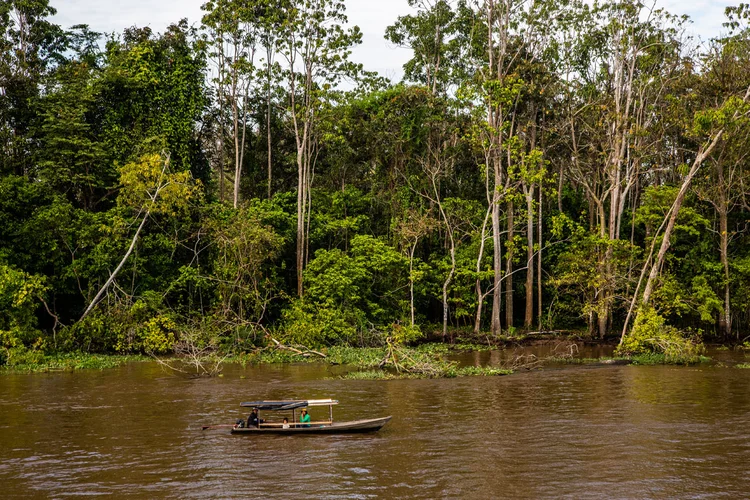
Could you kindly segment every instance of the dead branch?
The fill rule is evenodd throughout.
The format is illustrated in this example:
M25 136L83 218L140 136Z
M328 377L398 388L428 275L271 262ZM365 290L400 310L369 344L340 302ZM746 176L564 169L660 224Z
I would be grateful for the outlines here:
M304 346L300 346L303 350L293 347L282 344L267 333L266 337L272 341L277 349L286 350L293 352L299 355L305 357L309 357L312 353L323 358L328 358L325 354L308 348Z

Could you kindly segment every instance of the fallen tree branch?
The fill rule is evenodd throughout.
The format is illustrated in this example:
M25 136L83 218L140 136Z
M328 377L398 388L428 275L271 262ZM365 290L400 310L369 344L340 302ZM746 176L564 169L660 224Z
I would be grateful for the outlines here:
M302 356L309 356L310 354L314 354L323 358L327 358L326 354L308 348L304 346L299 346L305 349L304 351L290 346L285 345L274 339L270 334L266 334L267 338L271 340L275 345L276 349L286 350L290 351Z

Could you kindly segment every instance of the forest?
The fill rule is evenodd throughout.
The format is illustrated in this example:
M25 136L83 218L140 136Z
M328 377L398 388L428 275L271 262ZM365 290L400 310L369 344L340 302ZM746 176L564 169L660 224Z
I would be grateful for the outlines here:
M348 24L344 0L210 0L202 6L202 20L177 20L162 33L138 26L105 35L86 25L58 26L49 0L7 0L0 9L0 365L24 363L41 354L70 352L170 354L196 345L233 352L249 351L272 340L312 348L413 343L427 337L451 341L459 336L491 339L531 332L565 332L618 342L625 352L681 350L707 340L742 344L750 322L750 30L748 5L727 8L724 29L709 41L689 37L690 19L636 1L526 0L407 0L415 13L397 18L383 35L392 45L412 49L402 82L391 82L351 60L351 50L363 41L360 28Z

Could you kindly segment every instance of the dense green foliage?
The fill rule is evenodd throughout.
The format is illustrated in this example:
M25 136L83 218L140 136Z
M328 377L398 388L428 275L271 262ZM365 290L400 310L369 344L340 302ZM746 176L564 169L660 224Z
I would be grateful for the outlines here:
M394 346L395 350L441 333L444 340L463 329L490 340L519 331L574 329L599 337L622 337L620 353L698 359L703 336L740 340L750 323L749 160L746 152L750 131L750 35L746 5L727 9L726 33L697 50L680 35L687 21L630 0L608 3L530 1L413 2L416 14L398 18L385 37L414 51L402 82L392 85L349 60L350 50L362 40L358 27L347 28L344 3L337 0L251 1L215 0L204 5L205 16L197 29L183 19L159 34L137 26L106 38L82 25L64 29L51 22L49 0L10 0L0 4L0 365L28 365L65 352L152 354L216 351L251 352L274 339L290 346ZM447 364L444 373L464 374Z

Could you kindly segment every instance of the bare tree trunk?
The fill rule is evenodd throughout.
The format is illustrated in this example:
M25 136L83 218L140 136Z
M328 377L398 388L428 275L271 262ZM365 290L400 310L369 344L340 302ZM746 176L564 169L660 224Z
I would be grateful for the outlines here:
M235 171L233 195L233 207L237 209L238 205L239 182L241 170L240 163L239 126L238 93L238 69L235 67L232 72L232 105L233 133L235 156ZM239 56L239 46L237 41L235 41L234 48L234 60L237 61Z
M483 304L485 295L482 290L481 281L479 275L481 271L481 264L483 257L485 246L487 224L490 218L492 209L491 205L489 205L484 218L480 239L480 246L477 259L476 268L477 277L475 287L477 299L477 308L475 316L474 333L479 333L481 326Z
M267 195L269 200L272 196L272 144L271 121L271 69L272 65L271 61L272 51L270 44L267 48L267 62L268 66L267 69L268 73L267 82L267 94L266 98L267 102L267 114L266 118L267 134L267 170L268 178Z
M89 305L79 320L80 321L84 319L97 304L104 293L114 280L122 268L134 249L140 233L146 222L150 214L150 210L147 210L132 240L130 245L123 258L94 298Z
M499 190L502 185L502 176L499 163L499 159L494 159L495 174L494 179L494 187L492 201L492 220L493 242L493 265L494 269L493 290L493 299L491 329L492 335L499 336L502 332L502 328L500 319L501 309L502 263L502 251L500 220L500 195Z
M409 280L410 302L410 314L411 326L414 327L415 323L415 317L414 294L414 282L413 267L414 255L418 240L416 237L414 244L411 246L409 254Z
M730 284L728 257L728 221L727 206L725 200L720 200L721 203L719 212L720 228L720 249L721 261L724 273L724 310L720 316L719 325L722 332L728 338L731 334Z
M239 198L239 191L241 171L241 164L240 155L241 157L240 145L238 115L237 105L235 101L234 106L234 115L233 119L235 154L235 172L233 192L233 206L236 210L238 206Z
M223 89L224 81L224 71L223 42L219 44L219 80L218 84L219 104L219 115L218 119L219 127L219 198L220 202L224 202L224 174L225 152L224 137L225 133L224 126L224 93Z
M718 191L718 200L714 205L719 217L720 249L720 258L724 273L724 309L720 315L719 320L719 327L722 334L727 338L731 335L731 316L730 293L730 282L728 258L728 245L729 241L728 228L728 194L726 188L727 184L725 179L723 162L717 161L716 163Z
M514 313L513 306L513 263L514 253L513 249L514 233L514 205L512 201L508 201L507 223L508 231L508 241L510 245L506 253L506 265L505 288L505 304L506 326L509 329L513 327Z
M241 128L242 130L241 134L242 138L239 147L239 156L235 171L234 194L234 209L238 208L239 204L240 183L241 177L242 167L244 164L244 157L246 137L247 121L247 96L249 92L249 87L250 83L248 82L245 91L242 108L242 121Z
M666 226L659 252L655 261L651 266L650 272L645 287L641 302L645 307L649 304L655 280L659 273L663 264L664 257L670 245L670 238L682 203L692 180L705 160L712 152L719 142L724 133L724 129L720 129L710 140L705 148L701 148L696 156L690 170L683 183L662 225L666 222ZM621 345L626 335L629 322L637 301L639 290L655 248L657 234L661 231L661 226L655 235L648 258L642 269L640 277L633 294L630 306L623 327L620 341ZM748 88L742 102L746 102L750 96L750 88ZM736 119L737 111L732 118Z
M306 186L305 171L302 153L298 152L298 181L297 204L297 228L296 257L297 279L298 297L302 297L303 291L303 271L305 258L304 254L305 246L305 217L306 195Z
M451 268L444 282L442 289L443 321L443 338L447 337L447 330L449 314L448 297L448 290L456 269L455 246L455 242L452 227L442 204L440 195L436 180L434 173L431 177L431 181L436 202L446 228L450 246Z
M537 255L537 319L538 329L542 331L542 319L543 315L542 308L542 273L543 231L542 203L543 201L543 191L540 185L538 204L538 222L537 227L538 235L537 240L539 248Z
M561 215L563 213L562 200L563 178L563 165L560 161L560 166L558 175L559 175L558 183L557 198L558 211Z
M661 270L666 253L670 246L670 240L678 214L692 180L698 171L703 162L710 154L716 146L724 132L722 128L713 138L708 147L697 155L690 170L683 183L671 208L669 216L669 220L666 227L660 248L655 261L652 265L650 273L644 289L644 293L642 301L642 305L648 305L653 291L654 282Z
M224 127L222 122L220 122L220 128L219 132L220 136L219 147L220 151L219 160L219 198L220 202L224 202L224 171L225 155L224 148L225 150L224 141ZM221 117L220 120L224 120Z
M303 273L304 261L305 239L305 217L306 195L306 181L305 177L306 173L304 158L306 132L303 132L303 138L299 134L295 117L295 130L297 137L297 156L298 178L297 201L296 264L298 297L302 297L303 291ZM292 107L294 110L294 98L292 97L293 102Z
M531 329L533 323L534 297L533 289L534 275L534 231L533 224L534 220L533 216L534 188L534 184L532 183L526 188L527 220L527 252L526 289L526 297L524 327L527 329Z
M128 249L120 262L84 312L79 321L83 320L93 309L99 301L104 293L114 280L135 248L139 235L145 224L156 201L161 190L165 186L161 183L169 164L169 157L166 158L155 190L153 196L150 196L150 202L145 214L134 236Z

